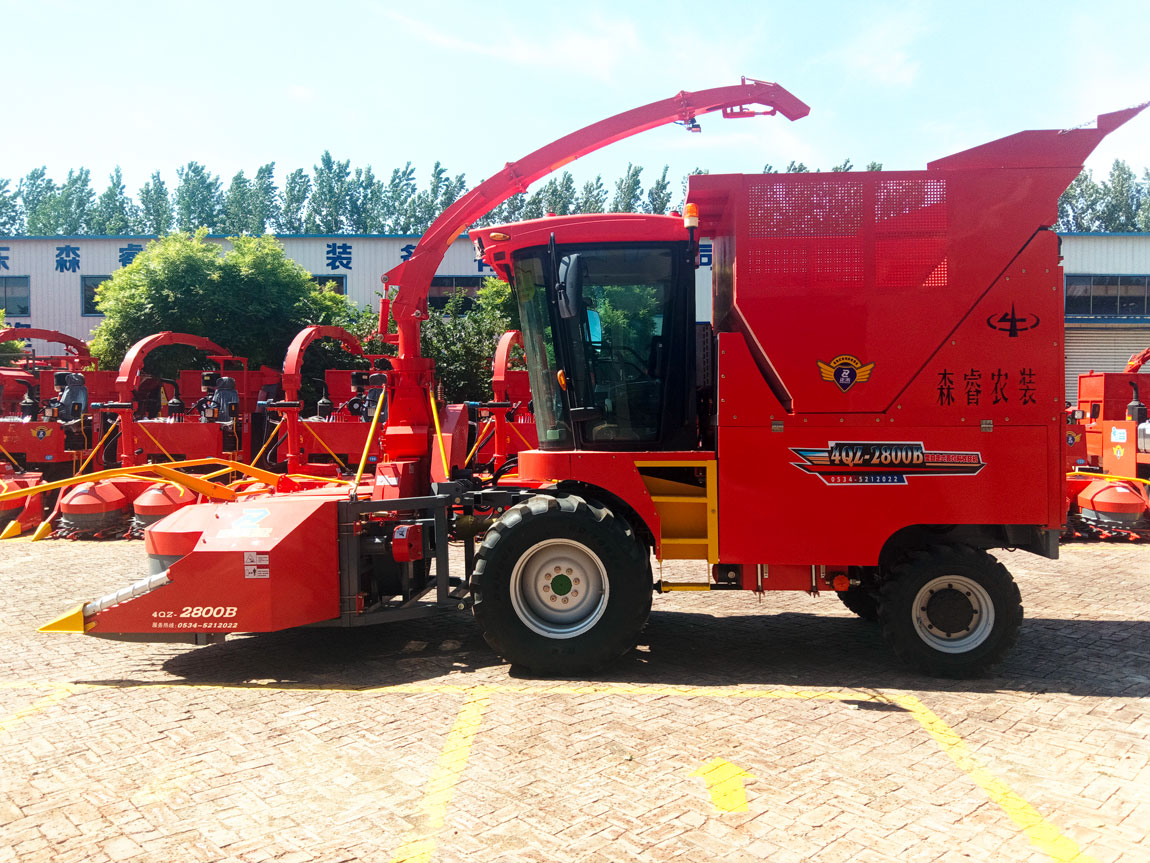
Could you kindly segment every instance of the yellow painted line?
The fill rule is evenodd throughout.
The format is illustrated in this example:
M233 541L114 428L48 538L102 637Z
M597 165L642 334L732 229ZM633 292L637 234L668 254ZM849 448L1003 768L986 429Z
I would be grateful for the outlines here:
M142 683L97 684L12 682L0 682L0 688L53 688L53 692L29 707L0 721L0 730L65 698L69 694L83 689L148 687L220 690L234 689L278 691L345 692L376 695L407 694L464 694L465 701L423 797L424 829L401 847L392 861L429 861L436 834L444 822L448 803L465 766L472 742L493 694L549 695L597 695L749 699L768 699L869 702L895 705L910 713L949 758L1020 828L1032 845L1056 863L1099 863L1077 845L974 757L958 733L914 696L860 691L776 690L739 688L719 689L708 687L631 685L495 685L407 684L364 688L350 687L320 687L301 685Z
M751 774L734 764L721 758L715 758L692 773L691 776L702 776L714 806L722 812L746 812L748 808L745 791L744 780L754 778Z
M29 717L65 699L76 691L77 687L67 684L47 684L51 691L27 707L0 718L0 731L7 731ZM24 687L31 686L44 689L44 685L28 684L23 684ZM19 685L3 685L5 689L18 688Z
M1058 863L1098 863L1097 859L1088 855L1072 840L1065 836L1004 782L996 777L983 767L970 751L960 736L945 722L913 695L892 696L892 701L912 714L946 754L985 792L992 802L999 806L1024 833L1034 847Z
M470 690L443 747L434 771L426 787L421 804L423 819L420 830L403 844L394 854L392 863L427 863L433 854L438 835L446 820L446 814L456 786L466 767L473 741L481 725L484 714L490 704L490 689L477 687Z

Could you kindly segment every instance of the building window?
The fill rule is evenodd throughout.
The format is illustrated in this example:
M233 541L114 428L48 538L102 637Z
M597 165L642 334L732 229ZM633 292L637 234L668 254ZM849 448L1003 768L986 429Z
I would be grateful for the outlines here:
M102 316L102 313L98 310L96 300L96 290L99 285L111 278L107 275L93 276L85 275L81 277L82 301L82 315L87 316Z
M312 280L321 287L326 288L330 282L334 284L334 292L341 295L346 295L346 275L313 274Z
M30 278L26 276L0 276L0 309L4 310L6 317L17 317L30 316Z
M1118 317L1145 317L1150 315L1150 302L1148 298L1150 277L1143 276L1087 275L1068 275L1065 279L1065 310L1067 316Z

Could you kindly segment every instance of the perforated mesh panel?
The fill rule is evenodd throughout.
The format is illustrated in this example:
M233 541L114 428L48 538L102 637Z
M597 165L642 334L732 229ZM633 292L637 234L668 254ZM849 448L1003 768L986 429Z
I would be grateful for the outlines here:
M748 237L755 238L795 237L835 237L857 233L861 229L863 218L863 204L862 183L839 180L806 182L798 184L767 180L751 181L748 188Z
M747 212L741 257L750 274L764 277L765 286L808 287L823 284L861 286L867 283L879 288L944 288L947 284L947 191L945 178L878 178L838 174L824 179L791 175L762 175L747 178Z

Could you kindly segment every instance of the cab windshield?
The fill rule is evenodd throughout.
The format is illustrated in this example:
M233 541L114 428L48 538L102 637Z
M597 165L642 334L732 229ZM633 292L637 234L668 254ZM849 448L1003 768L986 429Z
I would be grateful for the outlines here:
M541 449L568 449L580 445L609 448L637 448L661 439L670 344L666 327L672 318L672 304L682 256L671 246L611 246L558 248L553 257L546 248L524 250L516 257L514 273Z

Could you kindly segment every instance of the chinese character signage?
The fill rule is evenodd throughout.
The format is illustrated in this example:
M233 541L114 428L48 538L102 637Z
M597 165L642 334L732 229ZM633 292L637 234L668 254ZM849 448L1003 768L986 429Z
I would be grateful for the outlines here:
M326 264L328 268L332 270L343 269L352 270L352 245L348 243L333 243L326 244Z
M137 255L143 250L143 245L129 242L127 246L119 248L119 262L121 267L125 267L132 263Z
M58 272L70 272L75 273L79 271L80 263L79 247L70 245L56 246L56 253L55 270Z

